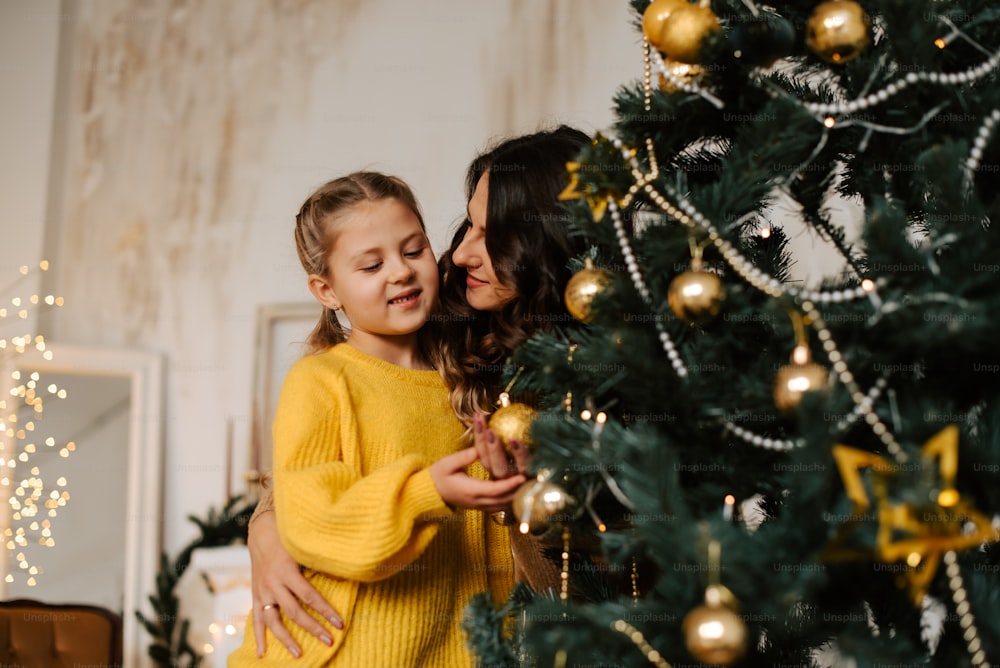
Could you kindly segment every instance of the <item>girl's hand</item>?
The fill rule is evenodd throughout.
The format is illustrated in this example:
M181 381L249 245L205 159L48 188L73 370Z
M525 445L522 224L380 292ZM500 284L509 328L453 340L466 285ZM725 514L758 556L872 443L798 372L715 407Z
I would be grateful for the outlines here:
M508 456L496 434L487 427L485 419L482 414L477 411L474 416L473 429L474 445L483 466L493 479L502 479L519 474L526 474L529 468L531 457L526 447L518 441L512 441L510 445L513 456L513 462Z
M251 560L254 635L256 639L258 657L262 657L266 649L265 624L297 659L302 655L302 651L285 626L283 617L295 623L328 645L333 644L329 632L303 608L304 604L321 615L338 629L343 629L343 621L333 608L302 575L299 566L289 554L280 541L274 513L270 511L261 514L251 523L248 533L248 544Z
M476 447L470 447L444 457L432 464L429 469L431 477L441 497L448 505L492 512L503 510L509 507L517 490L527 479L523 474L514 473L500 480L481 480L468 475L465 469L480 457Z

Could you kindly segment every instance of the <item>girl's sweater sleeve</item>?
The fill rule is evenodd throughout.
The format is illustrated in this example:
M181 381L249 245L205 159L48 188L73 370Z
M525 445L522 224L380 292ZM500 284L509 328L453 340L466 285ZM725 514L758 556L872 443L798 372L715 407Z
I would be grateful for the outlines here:
M303 566L347 579L369 582L387 578L418 558L436 534L441 522L452 514L435 487L427 468L430 463L418 455L406 455L363 475L359 475L357 431L353 412L345 409L342 387L322 377L325 371L305 359L294 365L283 385L274 423L274 477L276 518L283 543L293 558Z

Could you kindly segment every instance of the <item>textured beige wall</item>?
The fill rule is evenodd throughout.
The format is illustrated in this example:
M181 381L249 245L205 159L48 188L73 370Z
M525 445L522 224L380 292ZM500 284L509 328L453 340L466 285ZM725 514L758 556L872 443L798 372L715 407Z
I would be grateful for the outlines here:
M41 0L30 2L0 1L0 100L0 200L0 303L6 307L15 296L25 299L42 288L42 275L36 268L43 255L45 221L48 214L46 196L49 179L52 143L52 116L56 84L56 62L60 29L58 0ZM0 319L0 339L36 331L37 311L32 308L26 320ZM32 271L24 277L17 270L23 265L29 265Z

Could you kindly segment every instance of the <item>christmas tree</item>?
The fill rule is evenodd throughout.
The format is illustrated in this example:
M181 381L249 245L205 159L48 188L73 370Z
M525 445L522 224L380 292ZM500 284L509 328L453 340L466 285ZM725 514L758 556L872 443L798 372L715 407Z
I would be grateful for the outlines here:
M567 288L567 308L581 325L533 337L515 353L511 391L543 398L531 428L534 478L519 492L514 511L524 530L556 535L553 556L563 572L563 590L546 593L519 588L499 616L478 600L465 624L483 664L543 666L986 666L1000 661L1000 560L995 519L1000 513L1000 345L1000 247L992 221L1000 212L997 124L1000 119L1000 10L988 1L842 0L754 4L752 0L631 0L643 46L637 52L637 79L615 97L617 121L568 166L573 181L563 194L575 230L594 244ZM843 269L814 280L791 280L787 230L794 222L837 251Z

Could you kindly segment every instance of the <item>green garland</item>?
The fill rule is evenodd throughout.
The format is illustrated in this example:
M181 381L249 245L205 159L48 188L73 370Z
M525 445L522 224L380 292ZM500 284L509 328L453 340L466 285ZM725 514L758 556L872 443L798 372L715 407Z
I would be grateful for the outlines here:
M198 526L201 536L185 547L171 564L166 552L161 553L161 562L155 585L156 592L148 597L156 616L150 619L137 610L136 617L154 639L148 648L148 654L160 668L197 667L203 659L189 643L187 638L189 621L178 617L179 600L173 591L190 562L192 553L198 548L222 546L246 541L248 523L256 505L256 501L240 504L242 497L238 496L229 500L220 513L210 507L206 520L202 520L194 516L187 517Z

